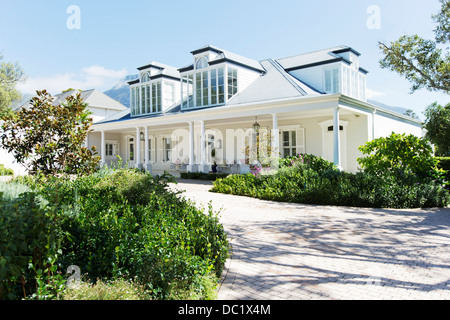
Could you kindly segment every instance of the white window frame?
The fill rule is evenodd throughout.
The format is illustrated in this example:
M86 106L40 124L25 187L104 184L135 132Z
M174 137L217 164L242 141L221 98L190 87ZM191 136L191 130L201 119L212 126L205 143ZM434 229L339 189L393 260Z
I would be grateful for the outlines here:
M110 158L108 159L115 158L118 154L119 156L119 142L116 140L105 140L105 152L106 158ZM111 151L111 153L108 152Z
M295 132L296 136L296 143L295 145L291 145L288 147L292 150L295 146L296 150L296 154L305 154L306 152L306 145L305 128L301 127L301 125L292 125L290 126L279 126L279 135L280 133L279 146L280 150L279 151L283 158L287 155L284 154L284 145L283 136L284 132ZM291 140L291 134L288 139Z

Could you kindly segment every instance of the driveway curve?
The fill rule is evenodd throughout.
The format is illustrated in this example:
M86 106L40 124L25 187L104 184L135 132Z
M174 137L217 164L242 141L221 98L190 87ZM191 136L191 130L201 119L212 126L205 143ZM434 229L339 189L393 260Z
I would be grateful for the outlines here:
M232 256L227 262L218 296L218 300L285 300L330 299L347 300L388 299L412 300L417 299L450 300L450 208L402 210L359 208L307 205L267 201L245 197L207 192L212 186L212 182L179 179L177 184L169 185L175 190L183 190L185 197L194 201L197 206L206 208L210 202L214 210L219 211L219 218L229 236L232 247Z

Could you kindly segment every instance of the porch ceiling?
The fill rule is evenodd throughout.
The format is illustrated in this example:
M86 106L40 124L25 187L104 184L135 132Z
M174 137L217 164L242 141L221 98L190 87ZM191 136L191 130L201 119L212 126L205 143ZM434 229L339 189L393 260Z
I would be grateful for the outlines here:
M216 125L223 126L241 124L252 125L255 121L255 116L258 123L272 123L272 114L261 114L263 115L235 117L218 119L205 120L205 127L210 127ZM307 110L282 113L278 113L274 109L272 113L277 113L278 122L279 121L296 119L296 118L300 119L324 117L333 117L333 108L328 108L326 109ZM148 119L148 122L139 124L140 129L148 126L151 131L159 131L172 130L181 128L186 129L188 128L188 122L158 125L153 125L151 119ZM135 135L136 131L136 125L128 128L109 129L104 131L110 133L118 133ZM346 109L340 109L340 116L356 115L357 112Z

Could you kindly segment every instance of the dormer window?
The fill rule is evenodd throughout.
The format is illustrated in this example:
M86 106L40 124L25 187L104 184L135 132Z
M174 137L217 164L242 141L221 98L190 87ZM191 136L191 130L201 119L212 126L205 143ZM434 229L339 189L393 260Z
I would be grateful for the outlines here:
M197 71L198 69L202 69L208 67L208 62L206 58L207 57L202 57L198 59L197 58L196 67Z

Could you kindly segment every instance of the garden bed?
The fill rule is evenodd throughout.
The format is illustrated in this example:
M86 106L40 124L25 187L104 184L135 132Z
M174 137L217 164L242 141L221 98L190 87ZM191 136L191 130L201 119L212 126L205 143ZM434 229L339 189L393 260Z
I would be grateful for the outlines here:
M82 280L90 285L84 287L82 296L91 297L85 290L104 291L104 286L93 286L99 280L106 284L111 283L110 290L115 291L118 287L129 286L120 279L133 279L132 288L141 287L147 299L215 299L216 288L228 255L228 241L224 230L212 208L199 210L188 200L169 190L167 182L174 182L171 176L166 175L155 177L135 170L121 169L115 170L103 169L92 175L73 179L20 177L9 183L0 183L0 216L2 223L0 227L0 299L51 299L78 296L78 293L68 292L65 286L67 268L72 265L79 267Z

